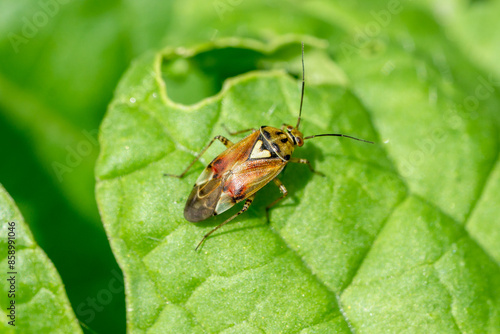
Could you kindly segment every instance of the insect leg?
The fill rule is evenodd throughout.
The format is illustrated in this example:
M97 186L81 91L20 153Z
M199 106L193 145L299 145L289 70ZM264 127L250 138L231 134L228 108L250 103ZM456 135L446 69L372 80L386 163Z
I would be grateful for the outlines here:
M241 130L233 132L231 132L224 124L222 125L226 131L227 132L231 135L233 136L239 134L251 131L254 132L257 130L253 128L252 128Z
M231 141L223 136L219 135L213 138L209 143L196 157L187 167L180 175L170 174L164 174L164 176L176 177L177 178L182 178L188 171L200 158L203 154L212 144L216 139L220 141L228 148L234 145Z
M326 176L324 174L320 172L315 170L312 166L310 162L306 159L291 157L293 158L290 158L289 162L304 164L308 165L308 166L311 171L312 172L322 176Z
M200 241L195 249L196 251L201 245L210 235L221 227L235 218L239 215L245 212L249 207L253 201L255 195L253 195L247 199L244 204L243 208L237 213L232 216L222 223L217 226L209 232L203 236L202 240Z
M280 201L288 195L288 191L279 179L273 179L274 182L279 188L282 193L282 196L273 201L271 204L266 207L266 217L268 223L269 221L269 212L270 208L277 204Z

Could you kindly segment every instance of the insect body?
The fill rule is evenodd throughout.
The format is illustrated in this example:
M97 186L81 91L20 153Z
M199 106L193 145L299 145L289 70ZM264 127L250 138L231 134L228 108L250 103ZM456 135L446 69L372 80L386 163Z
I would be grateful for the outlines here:
M268 210L287 195L287 191L285 187L276 177L289 162L307 164L311 171L323 175L314 170L308 160L291 157L296 146L303 146L305 140L320 136L338 136L373 143L368 141L341 134L324 134L305 137L298 129L300 124L305 82L304 81L304 62L303 55L304 47L302 43L302 90L297 126L283 125L281 129L262 125L259 129L251 129L240 131L234 134L252 131L252 133L240 141L234 144L224 136L216 136L198 155L182 174L178 175L166 174L165 175L182 178L193 165L215 140L221 141L227 148L207 166L197 180L188 198L184 211L185 218L191 222L198 222L226 211L237 203L246 200L242 209L206 234L199 243L196 248L200 246L207 237L240 214L246 211L255 197L255 193L272 180L277 185L282 193L280 197L266 207L266 215L268 215Z

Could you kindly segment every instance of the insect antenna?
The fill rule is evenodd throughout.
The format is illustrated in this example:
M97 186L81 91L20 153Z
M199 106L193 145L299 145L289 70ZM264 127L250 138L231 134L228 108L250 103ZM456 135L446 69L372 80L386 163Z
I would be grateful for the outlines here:
M305 86L305 76L304 55L304 44L303 40L301 44L302 46L302 82L301 97L299 111L299 115L296 127L294 127L298 130L300 124L303 101ZM320 134L318 135L308 136L303 138L304 140L309 139L316 137L327 136L335 136L348 138L368 143L373 144L375 143L370 141L369 141L342 134Z
M304 43L302 40L302 82L301 97L299 111L299 115L296 127L297 131L298 130L301 118L301 114L303 102L304 93L305 85L305 78L304 59Z
M320 135L316 135L308 136L303 138L304 140L309 139L316 137L327 136L333 136L344 137L360 141L372 144L374 144L374 142L369 141L361 139L346 135L342 134L318 134Z

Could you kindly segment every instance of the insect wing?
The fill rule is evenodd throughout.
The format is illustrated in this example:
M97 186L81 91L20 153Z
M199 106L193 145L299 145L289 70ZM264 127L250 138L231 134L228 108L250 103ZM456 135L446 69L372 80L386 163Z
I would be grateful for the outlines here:
M225 173L231 172L234 167L242 162L246 161L249 157L253 146L255 142L259 135L259 132L254 132L233 145L227 149L213 160L207 167L207 169L211 169L212 173L209 177L215 178L224 177Z
M198 222L206 219L213 215L218 201L222 191L221 185L223 180L219 178L220 179L212 179L201 185L195 185L192 190L188 198L184 211L184 215L187 220L191 222Z
M184 213L186 220L193 222L198 222L206 219L215 214L221 213L216 210L227 176L231 174L231 169L240 162L248 159L252 146L259 134L258 132L254 132L223 152L212 161L203 171L197 180L189 196L185 206ZM226 207L224 211L234 205L234 202L230 206Z
M265 159L249 160L242 163L238 163L232 170L225 181L223 186L223 190L215 210L217 214L224 212L235 204L249 197L263 187L277 176L282 170L286 164L280 158Z

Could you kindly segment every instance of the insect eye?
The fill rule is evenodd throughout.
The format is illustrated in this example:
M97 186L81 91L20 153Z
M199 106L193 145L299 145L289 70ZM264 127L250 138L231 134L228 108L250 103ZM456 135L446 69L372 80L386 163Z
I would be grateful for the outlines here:
M303 140L301 138L297 137L295 137L296 141L298 146L302 146L303 144Z

